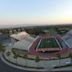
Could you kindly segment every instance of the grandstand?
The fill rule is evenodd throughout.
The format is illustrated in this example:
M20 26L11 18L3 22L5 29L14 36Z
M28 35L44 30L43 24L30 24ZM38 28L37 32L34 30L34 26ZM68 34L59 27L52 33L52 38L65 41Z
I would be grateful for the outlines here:
M31 43L25 40L21 40L23 41L18 41L18 42L14 44L13 48L18 48L27 50L27 49L30 44Z
M27 33L25 32L19 32L21 33L11 35L12 38L18 40L18 41L14 43L13 48L23 50L27 50L28 52L30 45L31 47L32 42L36 39L32 37Z
M60 54L65 56L69 55L67 54L68 50L68 45L67 44L60 35L54 36L48 34L40 35L35 38L31 37L28 33L24 32L24 34L21 33L16 35L18 35L17 39L15 35L12 35L12 37L19 40L20 41L15 42L12 48L13 48L18 55L20 52L20 55L24 53L23 51L24 51L32 55L33 55L37 56L38 54L41 58L45 57L43 58L47 57L47 58L51 56L51 58L56 58L58 54Z
M72 48L72 30L71 30L67 32L62 38L66 43L69 47L70 48Z

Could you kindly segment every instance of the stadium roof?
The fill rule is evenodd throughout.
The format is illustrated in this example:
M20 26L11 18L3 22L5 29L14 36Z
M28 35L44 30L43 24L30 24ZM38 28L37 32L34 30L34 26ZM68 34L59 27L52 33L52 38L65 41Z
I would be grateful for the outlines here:
M10 37L11 37L18 40L22 40L26 37L30 35L24 31L25 32L22 32L15 34L10 35Z

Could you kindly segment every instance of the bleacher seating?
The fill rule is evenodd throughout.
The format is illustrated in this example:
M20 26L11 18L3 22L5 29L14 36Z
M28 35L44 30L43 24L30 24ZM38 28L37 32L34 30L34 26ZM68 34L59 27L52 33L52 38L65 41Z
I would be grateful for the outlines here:
M24 38L26 40L31 42L36 38L30 37L32 36L28 36Z
M18 41L13 45L13 49L14 48L25 50L28 50L30 46L35 39L35 38L32 37L28 34L24 32L23 31L23 35L22 33L18 34L19 36L18 35L17 40L19 37L19 41ZM14 37L15 39L16 35L15 37L13 36L11 36ZM25 35L25 36L24 37L24 35ZM21 38L22 38L22 39L21 40Z
M72 38L72 30L71 30L65 34L62 38L65 40L67 40L71 38Z
M31 43L32 45L32 40L31 42L26 40L22 40L17 42L13 45L13 48L16 48L24 50L28 50L28 49L30 45Z
M62 37L65 42L66 42L70 49L71 47L72 49L72 30L71 30L68 32Z

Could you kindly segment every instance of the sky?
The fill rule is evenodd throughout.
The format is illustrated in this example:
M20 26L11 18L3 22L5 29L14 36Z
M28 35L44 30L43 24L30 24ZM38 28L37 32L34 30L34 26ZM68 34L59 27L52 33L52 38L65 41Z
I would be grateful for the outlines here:
M14 25L17 24L59 24L68 23L72 23L72 0L0 0L0 25L4 25L9 24L9 25L14 24Z

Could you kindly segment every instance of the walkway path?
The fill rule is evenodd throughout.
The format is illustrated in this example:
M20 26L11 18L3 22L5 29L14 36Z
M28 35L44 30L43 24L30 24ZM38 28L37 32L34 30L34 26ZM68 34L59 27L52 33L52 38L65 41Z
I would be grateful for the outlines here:
M24 70L18 69L8 65L5 63L0 59L0 72L29 72Z
M39 69L27 68L19 66L16 65L9 62L5 60L3 56L1 56L1 60L6 64L14 68L15 68L26 71L30 71L33 72L31 71L35 72L33 71L37 72L35 71L40 72L44 72L48 70L46 69Z
M28 71L27 71L28 69L27 68L23 68L12 64L6 61L5 60L0 53L1 58L0 61L0 72L28 72L32 72L32 69ZM61 68L53 69L50 70L53 71L70 71L68 70L72 71L72 66L68 66L70 67ZM41 71L46 72L48 72L47 68L46 70L42 71L44 70L39 71L35 71L36 72L43 72ZM33 71L33 72L34 72L34 71Z

